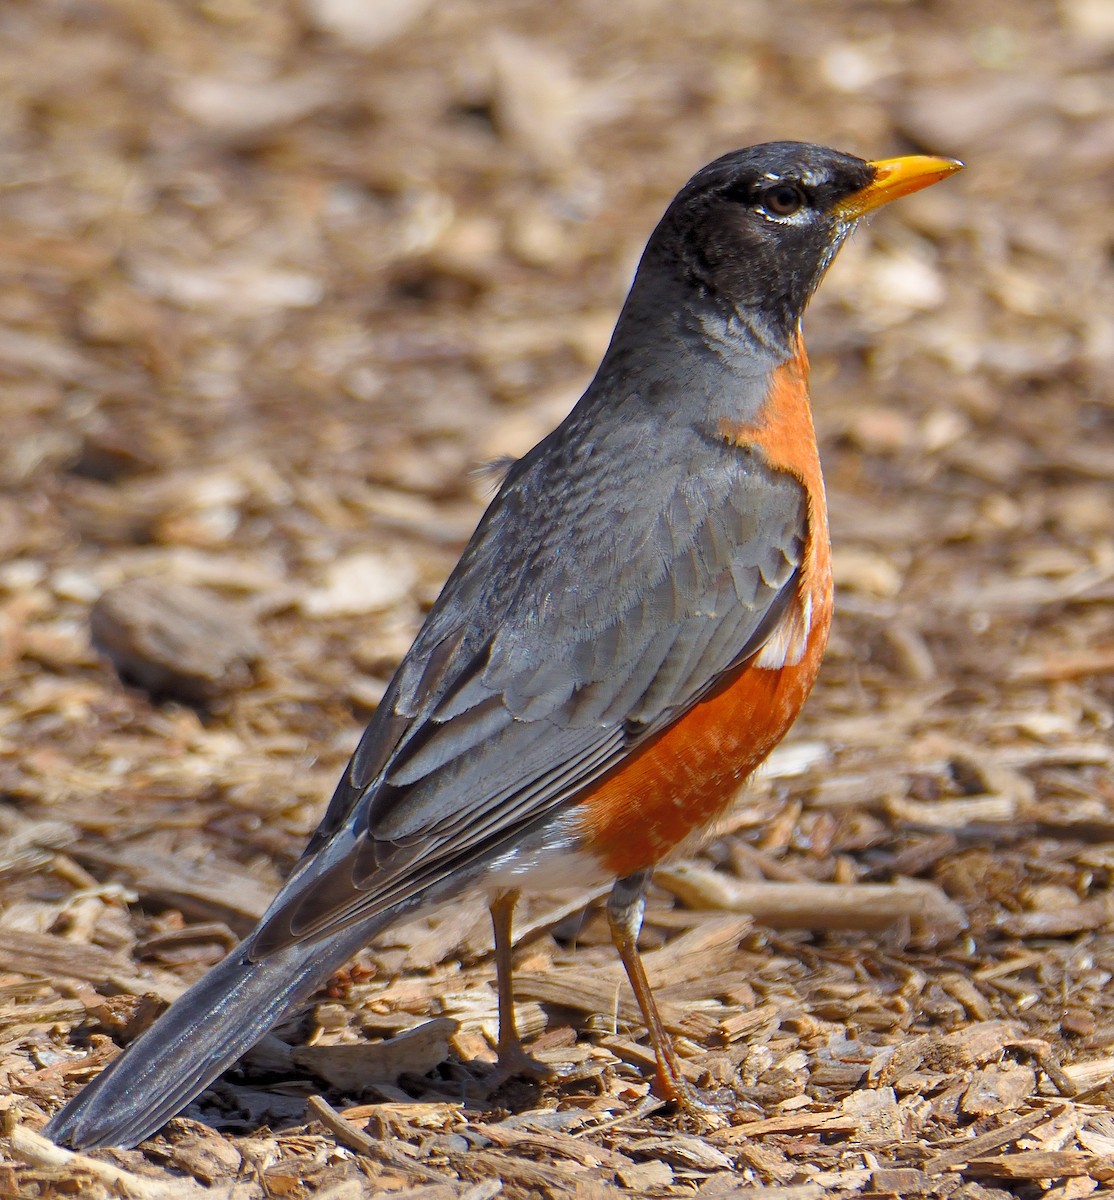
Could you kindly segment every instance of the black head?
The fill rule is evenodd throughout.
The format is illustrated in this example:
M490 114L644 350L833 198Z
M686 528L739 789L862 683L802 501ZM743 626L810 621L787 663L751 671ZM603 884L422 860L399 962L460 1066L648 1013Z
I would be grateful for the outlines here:
M691 298L744 319L746 323L779 339L793 336L808 301L842 243L864 213L892 199L937 181L961 166L953 160L915 156L871 162L829 148L797 142L772 142L728 153L699 171L674 198L648 245L641 270L662 284L663 275L684 287Z

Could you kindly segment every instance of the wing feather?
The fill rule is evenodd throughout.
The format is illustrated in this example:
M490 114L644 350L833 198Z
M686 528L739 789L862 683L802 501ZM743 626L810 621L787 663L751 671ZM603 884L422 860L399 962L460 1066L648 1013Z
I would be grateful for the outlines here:
M672 475L602 445L578 446L575 421L557 450L544 443L512 469L402 665L335 795L320 835L266 916L252 953L263 955L302 935L320 935L473 875L619 763L638 744L671 725L729 672L744 668L770 637L794 593L807 528L807 509L798 480L766 468L744 450L710 442L693 430L670 432L685 444L662 448L661 463L681 465ZM620 511L608 497L638 497L642 503ZM685 469L692 460L702 465L698 476ZM631 478L615 478L625 463Z

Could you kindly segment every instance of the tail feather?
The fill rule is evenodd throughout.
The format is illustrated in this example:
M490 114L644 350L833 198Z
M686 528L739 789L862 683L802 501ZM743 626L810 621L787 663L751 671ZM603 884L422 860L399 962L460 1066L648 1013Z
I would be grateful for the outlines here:
M76 1149L133 1146L152 1134L252 1046L289 1011L305 1001L324 980L370 941L388 919L384 916L318 942L296 943L255 963L248 958L250 940L242 944L182 995L161 1018L51 1119L43 1133L55 1142Z

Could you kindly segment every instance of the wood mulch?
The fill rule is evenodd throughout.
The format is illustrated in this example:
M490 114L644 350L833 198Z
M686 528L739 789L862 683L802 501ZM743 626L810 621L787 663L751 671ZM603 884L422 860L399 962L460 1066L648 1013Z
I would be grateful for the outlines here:
M1073 1199L1114 1193L1114 321L1114 88L1110 7L1090 0L1021 5L1005 0L586 3L317 0L17 0L0 10L0 1102L0 1197L475 1200L569 1197L932 1197ZM839 614L821 681L803 719L700 856L659 871L643 937L647 966L688 1075L713 1105L694 1117L669 1113L648 1092L651 1055L594 893L533 895L520 920L516 996L532 1053L556 1071L546 1083L496 1080L490 928L478 901L390 930L318 998L141 1149L72 1155L36 1133L58 1106L251 927L314 826L339 770L490 493L478 462L523 452L569 409L599 358L646 232L678 184L715 153L773 136L798 136L877 156L916 149L965 157L968 172L882 214L846 248L806 319L836 550Z

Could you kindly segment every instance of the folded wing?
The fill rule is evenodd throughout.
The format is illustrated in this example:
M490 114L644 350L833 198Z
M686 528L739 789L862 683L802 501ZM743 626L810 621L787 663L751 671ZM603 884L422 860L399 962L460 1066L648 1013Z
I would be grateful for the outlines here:
M637 747L679 719L728 673L744 670L776 629L794 594L806 531L805 501L799 483L736 447L700 445L700 473L684 471L687 454L671 451L660 458L681 468L665 479L647 462L645 481L600 478L591 452L577 460L574 437L562 472L553 472L554 455L536 452L515 466L403 663L346 771L320 829L253 940L253 956L265 956L301 937L317 938L443 887L447 879L467 879L559 810ZM512 562L504 548L526 544L529 553ZM619 496L633 501L627 511L617 511Z

